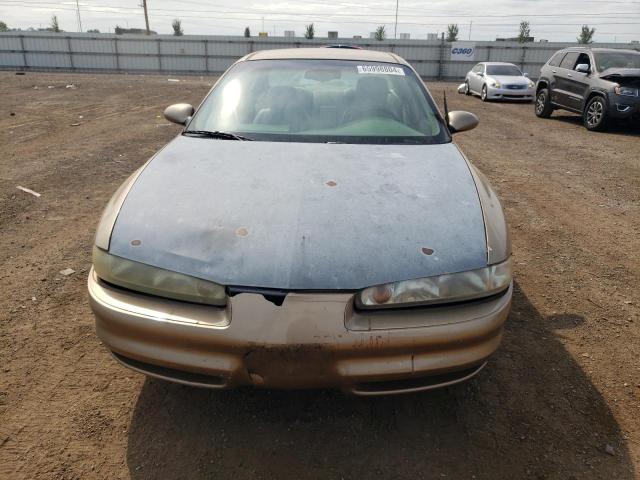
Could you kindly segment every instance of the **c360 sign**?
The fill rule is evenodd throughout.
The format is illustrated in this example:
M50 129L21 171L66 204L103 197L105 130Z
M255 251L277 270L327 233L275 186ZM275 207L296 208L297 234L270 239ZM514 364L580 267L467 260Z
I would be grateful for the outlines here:
M475 49L471 48L453 48L452 50L452 54L457 55L462 55L469 56L473 55Z
M475 44L466 42L453 42L451 49L451 61L465 61L474 60L475 54Z

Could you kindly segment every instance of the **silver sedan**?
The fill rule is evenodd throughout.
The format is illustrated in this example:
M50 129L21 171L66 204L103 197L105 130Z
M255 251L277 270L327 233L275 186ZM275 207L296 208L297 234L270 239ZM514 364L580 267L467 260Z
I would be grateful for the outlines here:
M482 62L475 65L466 75L464 86L464 93L468 95L479 95L483 101L502 99L533 101L535 94L535 83L528 78L528 74L523 72L515 65L510 63L492 62Z

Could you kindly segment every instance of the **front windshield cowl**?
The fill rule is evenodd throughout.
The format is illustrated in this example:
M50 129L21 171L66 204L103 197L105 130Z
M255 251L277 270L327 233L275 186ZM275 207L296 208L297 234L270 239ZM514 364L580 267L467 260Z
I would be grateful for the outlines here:
M228 71L209 94L190 122L189 130L221 132L260 141L332 143L392 144L406 145L447 143L451 141L450 135L432 99L412 69L400 64L343 60L311 60L276 59L272 60L253 60L240 62Z

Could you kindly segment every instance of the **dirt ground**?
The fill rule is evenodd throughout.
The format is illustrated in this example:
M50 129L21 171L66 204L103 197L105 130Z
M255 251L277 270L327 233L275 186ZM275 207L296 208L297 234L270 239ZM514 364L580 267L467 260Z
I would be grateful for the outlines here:
M469 157L490 179L504 202L512 230L516 273L516 292L502 347L479 376L468 383L439 391L385 398L353 398L334 391L283 392L251 389L223 392L200 390L147 379L116 364L95 335L85 287L95 226L105 204L120 182L180 130L160 117L164 106L181 100L197 104L212 84L213 78L179 77L181 82L167 82L167 76L6 73L0 73L0 476L5 479L336 478L443 478L626 479L640 477L640 130L588 133L574 115L556 112L550 121L535 118L532 104L484 104L478 99L455 94L455 84L428 84L437 99L447 90L450 108L474 111L482 121L476 130L454 136ZM34 189L40 198L16 189L17 185ZM58 273L67 267L76 271L68 277Z

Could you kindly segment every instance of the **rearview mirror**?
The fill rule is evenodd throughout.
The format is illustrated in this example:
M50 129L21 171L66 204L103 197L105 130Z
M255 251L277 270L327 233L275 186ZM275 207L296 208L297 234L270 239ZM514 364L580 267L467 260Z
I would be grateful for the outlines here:
M523 76L527 78L529 77L529 74L526 72L525 73L524 71Z
M479 124L479 120L476 115L469 112L463 111L452 111L448 113L448 126L451 132L452 133L456 133L470 130L474 128Z
M307 79L323 82L327 82L332 80L336 80L341 78L341 70L337 69L330 69L321 69L307 70L304 76L306 80Z
M582 73L588 73L590 72L590 68L588 64L578 64L575 68L576 71Z
M189 104L182 103L178 104L174 104L167 107L164 111L164 117L169 121L178 124L185 125L193 114L194 112L194 107Z

